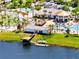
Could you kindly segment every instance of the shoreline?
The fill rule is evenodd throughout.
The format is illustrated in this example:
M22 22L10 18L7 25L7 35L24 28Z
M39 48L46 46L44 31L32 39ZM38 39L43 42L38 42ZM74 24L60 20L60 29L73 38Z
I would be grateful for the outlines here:
M37 42L32 43L34 42L30 43L35 46L41 47L53 47L54 46L66 48L77 49L79 49L79 47L72 46L68 46L55 44L46 44L49 46L40 46L42 45L38 46L40 45L35 45L36 43ZM0 40L0 42L7 42L9 43L18 42L16 43L21 42L22 44L22 41L17 41L5 40Z
M55 34L48 35L44 35L36 34L34 38L32 40L33 42L37 42L39 40L44 40L48 42L46 43L50 46L59 46L71 48L79 48L79 38L78 40L79 37L75 37L72 35L68 36L70 37L65 37L66 34L61 34L53 33ZM9 32L8 32L0 32L0 41L3 42L22 42L21 38L25 36L27 37L30 36L26 33L22 33L24 32L21 33Z
M31 43L32 45L40 47L53 47L54 46L66 48L77 49L79 49L79 47L75 47L69 46L64 46L56 44L46 44L50 46L39 46ZM5 42L12 43L16 41L0 41L1 42ZM17 41L17 42L21 42L22 43L21 41Z
M43 46L44 47L48 47L52 46L50 47L56 46L66 48L78 49L79 49L79 47L76 47L72 46L74 47L70 46L66 46L55 44L47 44L49 46ZM35 46L42 47L42 46L41 44L40 46L35 44L37 44L37 42L33 42L35 43L31 43Z
M79 47L75 47L69 46L64 46L56 44L48 44L51 46L55 46L67 48L78 49L79 49Z

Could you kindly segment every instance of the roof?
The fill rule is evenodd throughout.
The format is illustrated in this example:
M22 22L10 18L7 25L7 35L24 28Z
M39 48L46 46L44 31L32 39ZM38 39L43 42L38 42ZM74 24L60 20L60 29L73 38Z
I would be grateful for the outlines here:
M12 0L5 0L5 2L10 2Z
M39 26L32 25L28 25L25 29L25 30L29 29L30 30L42 30L40 31L44 30L48 30L48 28L47 27Z
M45 23L44 27L48 27L50 25L54 25L56 24L52 21L46 21L46 25Z
M19 13L23 16L27 16L28 14L29 13L21 12Z
M35 24L35 25L42 26L46 23L44 20L40 20L38 19Z
M59 11L55 13L55 15L60 16L69 16L71 14L69 12L63 11Z

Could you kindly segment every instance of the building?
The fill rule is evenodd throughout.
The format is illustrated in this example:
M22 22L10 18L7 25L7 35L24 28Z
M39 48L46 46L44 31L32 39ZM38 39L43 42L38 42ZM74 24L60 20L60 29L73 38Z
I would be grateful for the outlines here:
M49 25L55 25L55 24L52 20L48 20L48 22L47 20L45 24L41 26L37 25L36 24L32 25L31 24L27 25L24 31L25 32L26 32L30 33L28 32L33 33L46 34L50 34L50 30Z
M28 25L25 29L24 32L33 33L45 34L49 34L49 29L45 27L32 25Z
M67 22L71 13L69 12L63 11L59 11L55 13L56 18L54 19L58 22Z
M38 19L35 23L35 25L40 26L42 26L46 23L45 20L42 20Z

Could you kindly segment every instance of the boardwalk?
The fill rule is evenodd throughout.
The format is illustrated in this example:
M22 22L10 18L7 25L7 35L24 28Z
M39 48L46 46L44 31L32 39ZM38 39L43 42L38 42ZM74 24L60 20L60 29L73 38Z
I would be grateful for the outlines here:
M24 46L29 45L30 45L30 41L31 41L33 37L34 39L35 34L33 34L29 37L24 37L22 38L23 44Z

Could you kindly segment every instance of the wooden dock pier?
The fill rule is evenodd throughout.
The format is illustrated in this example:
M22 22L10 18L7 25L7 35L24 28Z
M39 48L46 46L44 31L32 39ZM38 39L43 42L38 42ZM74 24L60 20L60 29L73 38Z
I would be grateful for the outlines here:
M35 35L36 34L33 34L29 37L24 37L21 39L23 43L23 47L24 46L32 44L30 42Z

